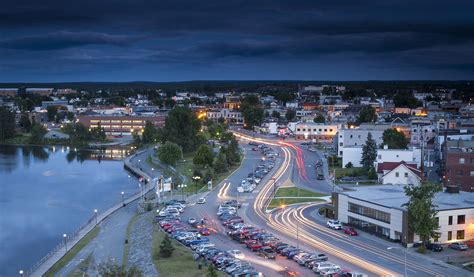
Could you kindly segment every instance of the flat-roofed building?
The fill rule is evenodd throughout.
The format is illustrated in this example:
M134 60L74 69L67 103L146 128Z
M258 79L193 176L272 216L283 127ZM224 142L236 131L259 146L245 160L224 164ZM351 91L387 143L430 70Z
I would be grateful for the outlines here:
M376 186L358 187L351 191L337 192L333 193L333 202L335 210L335 217L342 222L363 230L367 232L376 234L391 240L399 241L406 245L411 245L415 242L419 241L419 236L413 233L409 228L408 213L406 209L403 205L408 202L409 198L405 195L403 186L383 185ZM439 228L437 231L437 237L432 240L442 243L450 243L460 241L466 241L474 239L474 202L472 193L459 191L455 188L448 188L443 192L436 193L434 197L434 203L436 207Z
M149 121L156 127L160 127L164 125L165 116L161 115L145 116L108 115L107 115L80 115L78 118L78 122L84 125L89 128L96 128L100 125L105 131L107 135L131 135L134 131L141 135L144 129L146 122Z
M0 88L0 97L7 97L5 96L13 97L17 95L18 93L18 88Z
M298 122L295 127L295 138L298 140L304 140L327 141L331 141L341 127L340 125L334 124L322 124L311 122Z
M52 88L26 88L26 93L29 94L33 94L37 95L48 96L52 94L54 89Z

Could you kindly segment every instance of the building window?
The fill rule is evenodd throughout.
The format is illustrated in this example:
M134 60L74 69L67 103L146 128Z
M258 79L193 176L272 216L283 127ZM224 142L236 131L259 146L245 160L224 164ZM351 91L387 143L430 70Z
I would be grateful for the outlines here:
M453 218L454 217L450 216L448 218L448 225L452 225L453 223Z
M350 135L351 140L353 137L353 135Z
M300 128L298 128L297 131L300 131Z
M333 129L329 129L331 133L332 131L333 133Z
M343 155L343 151L340 151L340 155Z
M463 230L458 230L456 235L456 239L459 240L463 240L464 238L465 231Z
M465 215L458 215L457 220L457 224L465 224Z
M381 159L381 155L378 155L378 159Z
M459 164L465 164L465 159L463 158L459 158Z
M342 141L339 145L339 146L343 146L343 145ZM473 172L472 170L471 172Z
M474 177L474 171L470 171L470 176L473 177Z
M458 175L462 176L463 174L463 170L457 170L457 175Z
M474 158L471 158L470 161L471 165L472 164L474 163Z
M448 236L447 240L450 241L452 240L452 231L448 231Z
M395 174L395 177L399 178L397 177L399 177L399 173L397 171Z
M349 211L353 213L368 217L373 219L387 223L390 223L390 214L385 212L374 209L349 202Z

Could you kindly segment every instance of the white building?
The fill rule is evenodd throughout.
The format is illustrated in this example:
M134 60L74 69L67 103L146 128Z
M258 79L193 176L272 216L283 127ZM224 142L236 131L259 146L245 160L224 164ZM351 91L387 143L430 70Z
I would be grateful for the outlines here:
M364 231L377 234L392 240L400 241L407 246L419 241L419 236L410 231L407 211L403 204L408 202L408 198L405 194L402 186L381 185L377 186L358 187L354 190L335 193L333 195L335 206L335 215L337 219L344 223L349 224ZM465 241L474 239L474 202L472 199L472 193L466 192L458 191L454 193L440 192L435 195L434 202L437 207L438 214L437 215L439 223L438 238L432 240L444 243L449 243L459 241Z
M331 124L332 125L324 124L320 124L312 122L300 122L296 124L295 138L298 140L304 140L327 141L331 141L341 127L341 125L337 125Z
M342 159L342 167L345 169L348 163L352 163L353 168L354 167L360 167L363 165L359 162L361 162L362 156L362 146L358 145L360 146L354 146L342 147L341 153Z
M223 118L228 122L232 123L233 124L242 124L244 123L244 119L241 112L236 111L229 109L220 109L222 110L208 111L206 113L206 117L209 119L217 121L219 118Z
M408 185L413 185L417 186L421 184L422 178L422 172L418 169L416 164L411 164L404 162L386 162L384 163L379 163L377 169L379 180L382 184L401 185L403 186Z
M383 125L370 124L366 125L361 125L360 127L356 128L343 129L338 132L337 141L338 157L343 157L343 149L341 148L348 147L365 145L367 139L368 133L371 133L372 137L376 143L378 145L382 144L383 140L382 137L385 130L390 128L390 125L386 124Z
M418 169L421 165L421 149L414 147L410 149L388 149L385 145L383 149L377 149L377 157L374 163L375 169L379 163L390 162L400 162L404 161L407 163L415 163Z

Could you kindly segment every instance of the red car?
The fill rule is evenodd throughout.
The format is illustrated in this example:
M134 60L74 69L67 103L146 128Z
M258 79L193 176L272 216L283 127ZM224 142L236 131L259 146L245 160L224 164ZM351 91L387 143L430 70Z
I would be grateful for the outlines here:
M352 236L357 236L358 234L356 230L354 228L350 227L345 227L342 229L344 233L349 235Z
M263 246L255 240L249 240L245 243L247 247L248 248L253 251L256 251L262 248Z
M207 228L199 228L198 230L199 234L201 234L203 236L209 236L210 234L210 230Z

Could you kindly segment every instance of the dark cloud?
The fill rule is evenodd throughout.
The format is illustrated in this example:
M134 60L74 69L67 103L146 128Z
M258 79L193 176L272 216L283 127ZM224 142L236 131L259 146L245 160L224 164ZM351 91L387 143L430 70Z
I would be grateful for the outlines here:
M119 71L132 64L138 80L144 71L163 70L169 67L190 67L200 77L210 67L230 68L235 69L244 64L260 65L265 68L277 61L285 68L293 67L304 68L313 71L331 60L347 72L341 78L346 79L366 73L366 79L372 79L370 66L392 66L384 77L390 78L390 71L396 77L409 68L417 68L416 75L424 69L423 79L435 70L441 73L432 77L442 76L444 68L451 78L470 76L469 65L473 63L473 56L465 54L466 45L474 43L474 2L466 0L452 2L439 0L397 1L342 0L338 1L302 0L263 0L259 1L241 0L218 1L190 0L127 0L123 1L109 0L60 1L56 0L19 0L4 3L0 12L0 70L14 66L16 70L0 76L33 76L35 72L32 65L37 64L53 63L64 72L73 72L80 69L88 71L92 79L104 75L102 65L106 63L108 71L115 66ZM295 70L288 70L290 79L305 75ZM262 78L267 78L271 71L266 71ZM220 76L206 76L208 80ZM255 70L254 75L264 73ZM218 70L211 72L219 74Z
M75 33L75 32L63 32L51 33L44 35L38 35L15 38L10 39L0 40L0 47L12 49L35 50L53 50L90 45L106 45L125 46L137 41L141 38L136 36L112 35L102 33L86 32Z

